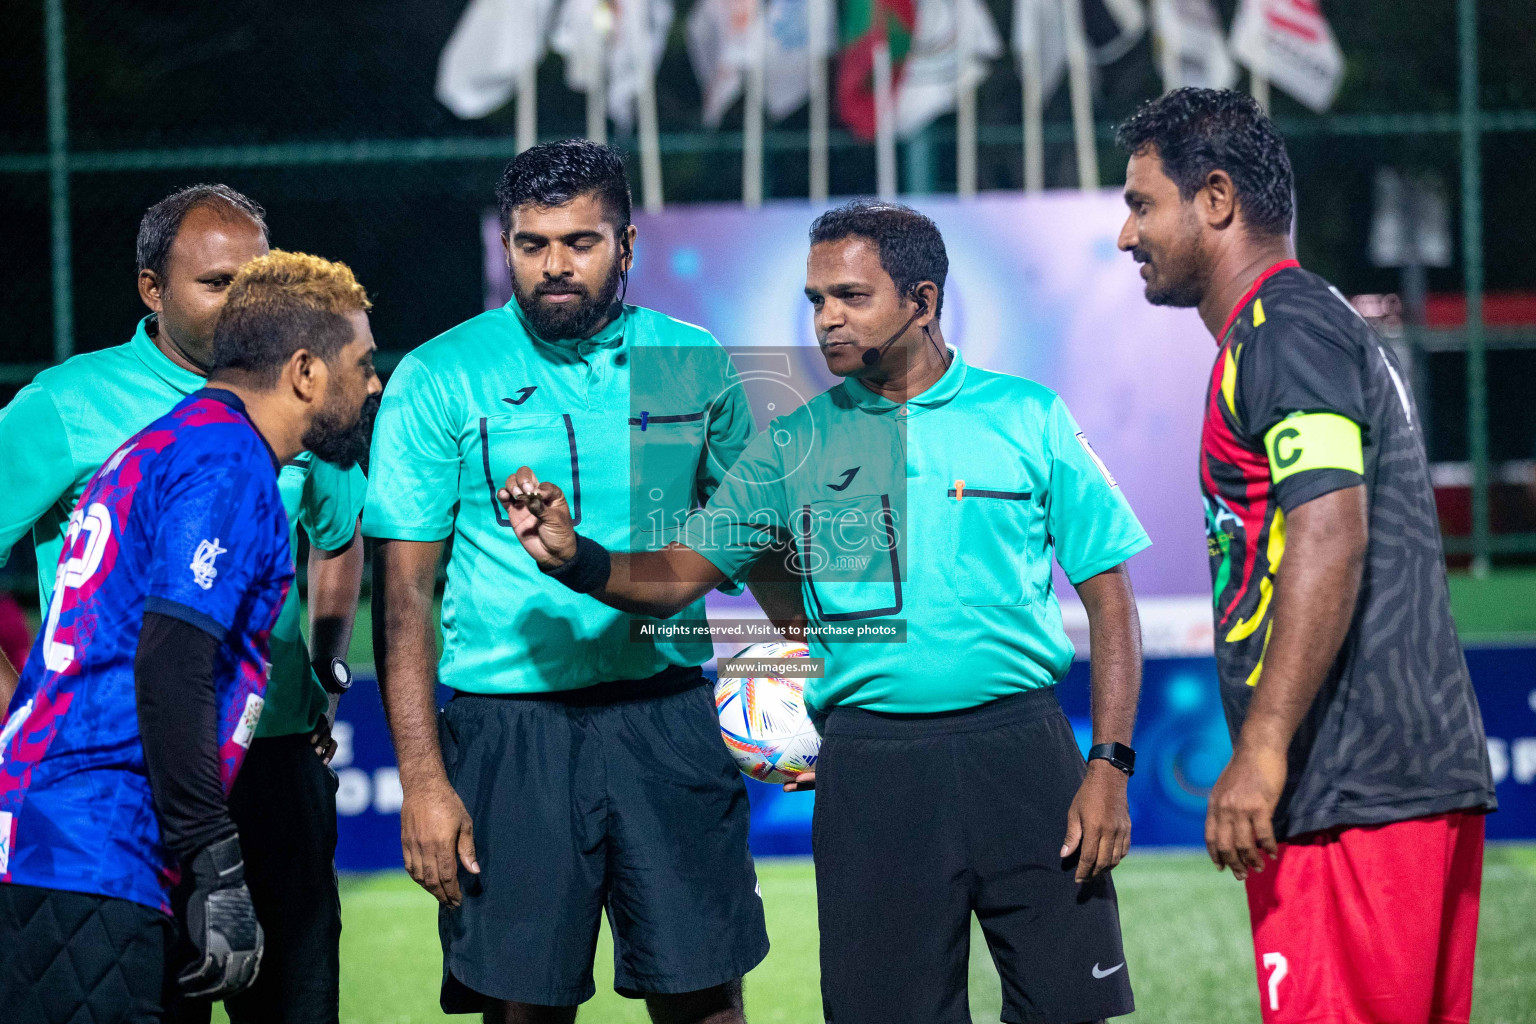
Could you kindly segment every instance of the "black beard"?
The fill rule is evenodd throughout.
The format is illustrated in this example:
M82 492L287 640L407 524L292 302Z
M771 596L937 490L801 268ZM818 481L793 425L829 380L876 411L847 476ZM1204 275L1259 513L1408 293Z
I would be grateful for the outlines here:
M530 295L521 291L514 273L513 278L514 296L535 334L546 340L580 339L590 337L610 311L618 292L621 278L617 259L613 264L599 294L594 298L584 286L571 282L562 282L554 289L541 282ZM571 290L580 296L573 301L553 306L540 300L541 296L551 291L559 292Z
M331 405L321 408L301 439L302 446L316 457L341 469L349 469L366 460L369 450L374 419L381 400L381 395L369 395L354 420L349 423L347 417Z
M1209 287L1210 273L1199 245L1198 226L1192 221L1192 214L1186 213L1180 234L1170 239L1157 259L1143 246L1138 246L1130 252L1139 264L1150 262L1153 267L1151 279L1146 282L1145 297L1151 305L1185 308L1198 307Z
M1153 280L1147 282L1145 297L1151 305L1181 308L1197 307L1204 298L1205 285L1198 275L1188 275L1181 280L1169 283L1160 282L1154 274Z

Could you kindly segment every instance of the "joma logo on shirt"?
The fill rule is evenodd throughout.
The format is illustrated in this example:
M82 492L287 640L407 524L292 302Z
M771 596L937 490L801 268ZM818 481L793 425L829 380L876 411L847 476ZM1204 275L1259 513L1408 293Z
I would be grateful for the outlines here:
M218 537L211 540L206 539L202 540L196 550L189 566L193 574L195 583L204 590L209 590L217 576L217 571L213 563L218 555L226 553L227 549L221 546Z

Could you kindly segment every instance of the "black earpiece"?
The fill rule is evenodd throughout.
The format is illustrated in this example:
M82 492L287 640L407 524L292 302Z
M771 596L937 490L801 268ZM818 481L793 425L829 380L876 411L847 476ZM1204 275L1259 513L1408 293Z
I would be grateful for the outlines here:
M621 265L620 273L621 283L621 291L610 311L610 319L616 319L622 315L624 303L627 296L628 270ZM620 228L619 237L621 248L621 261L625 259L632 259L632 250L628 234L629 224Z
M866 350L861 357L865 366L872 366L879 362L891 345L903 335L918 318L927 312L927 302L922 296L912 293L911 297L917 302L917 308L910 318L889 338L879 346ZM923 331L927 337L926 326Z

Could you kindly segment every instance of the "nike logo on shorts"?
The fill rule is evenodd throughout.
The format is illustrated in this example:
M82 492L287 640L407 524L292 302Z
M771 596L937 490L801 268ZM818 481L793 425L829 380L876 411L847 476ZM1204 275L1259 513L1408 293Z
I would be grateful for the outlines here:
M1124 960L1108 969L1101 970L1097 961L1092 969L1092 974L1095 979L1102 979L1114 974L1125 966Z

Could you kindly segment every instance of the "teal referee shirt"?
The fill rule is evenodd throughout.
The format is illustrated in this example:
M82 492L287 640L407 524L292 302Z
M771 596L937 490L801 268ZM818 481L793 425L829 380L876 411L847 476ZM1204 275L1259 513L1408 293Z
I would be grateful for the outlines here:
M845 705L895 713L939 712L970 707L1023 690L1053 685L1066 673L1074 654L1051 582L1052 554L1074 584L1114 567L1151 544L1120 490L1057 395L1033 381L968 366L953 348L952 363L933 387L899 405L850 378L772 424L749 445L703 511L688 520L685 541L730 577L739 579L767 544L793 539L804 575L804 605L812 625L843 631L837 639L812 635L812 655L827 658L826 677L807 681L806 702L821 712ZM846 634L888 626L896 619L906 622L905 643L870 642Z
M610 680L646 678L671 665L700 665L714 654L708 639L669 640L631 639L631 619L652 620L616 611L545 577L519 543L494 492L525 463L563 489L581 533L617 550L653 549L677 539L686 514L705 503L755 432L749 407L727 355L707 331L641 307L625 306L622 316L590 339L548 341L533 334L516 301L479 315L415 349L396 369L385 391L375 426L363 530L370 537L411 541L452 541L442 613L444 644L438 679L458 691L507 694L568 690ZM677 617L703 621L702 599Z

